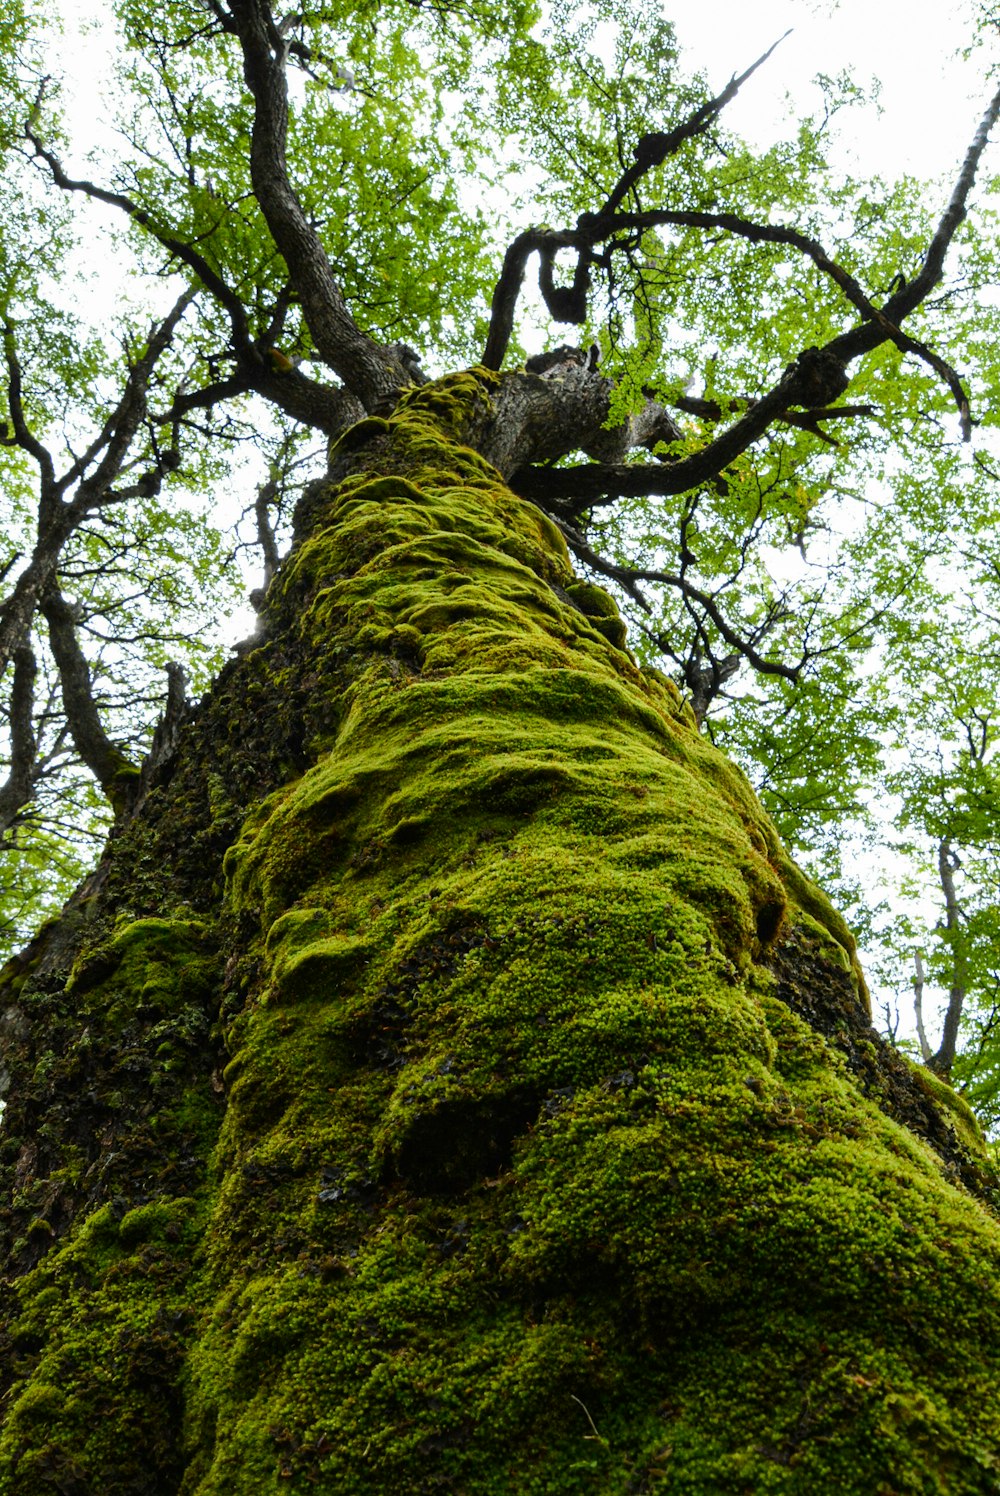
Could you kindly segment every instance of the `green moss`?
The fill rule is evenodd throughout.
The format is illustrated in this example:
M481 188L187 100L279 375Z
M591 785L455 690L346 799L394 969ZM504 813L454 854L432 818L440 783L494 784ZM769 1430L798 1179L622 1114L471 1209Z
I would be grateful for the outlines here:
M131 803L140 781L141 769L122 756L110 782L102 785L109 799L116 817L120 815Z
M562 547L445 442L438 475L414 478L405 412L389 455L409 477L352 482L287 573L285 585L316 602L298 626L354 643L366 655L331 752L249 823L226 865L234 904L260 918L266 999L231 1035L239 1064L222 1145L227 1171L251 1150L267 1180L262 1193L228 1190L212 1230L226 1310L195 1352L198 1425L232 1430L200 1469L198 1492L272 1488L297 1475L331 1491L422 1489L429 1468L438 1487L472 1491L691 1490L922 1490L958 1471L973 1490L987 1467L952 1425L928 1422L909 1324L936 1304L941 1398L957 1395L966 1373L950 1327L964 1274L998 1244L980 1210L948 1185L926 1148L868 1104L824 1040L777 1001L759 961L790 926L809 930L816 959L855 972L852 938L821 895L788 861L743 778L698 737L673 688L596 639L589 618L614 618L613 601L567 579ZM232 1273L228 1263L263 1231L273 1244L267 1277ZM279 1239L306 1268L282 1268ZM411 664L395 668L403 627ZM418 462L429 463L430 437L421 429ZM802 1397L817 1401L815 1440ZM955 1232L967 1245L960 1265L951 1256ZM931 1456L922 1428L945 1440Z
M864 1019L851 937L820 893L791 865L744 778L701 737L672 685L637 666L593 625L617 622L610 599L576 588L559 534L464 444L496 378L477 371L411 392L370 444L370 466L314 501L314 526L269 589L273 646L245 670L273 669L274 708L289 692L287 658L303 661L302 769L253 807L225 855L224 909L208 931L146 917L113 934L74 974L75 989L123 1019L130 1001L177 1020L223 944L226 1107L209 1179L192 1215L168 1193L96 1216L28 1280L18 1332L23 1368L7 1428L0 1491L83 1489L126 1495L138 1435L117 1467L94 1412L110 1397L111 1428L146 1429L165 1461L159 1487L195 1496L281 1492L627 1493L981 1492L995 1487L1000 1436L1000 1231L924 1143L878 1109L819 1030L791 1012L767 966L796 938L805 982L826 972ZM183 1365L152 1382L185 1399L180 1421L141 1400L123 1360L101 1361L97 1334L149 1336L157 1272L171 1314L184 1302ZM165 1062L183 1046L164 1032Z
M602 588L590 582L575 582L566 587L565 592L572 602L586 616L592 619L597 630L617 648L624 649L627 636L627 631L614 598Z
M925 1066L913 1064L912 1069L920 1086L932 1100L947 1122L954 1130L963 1146L974 1155L986 1157L986 1143L981 1129L973 1111L965 1099L939 1076Z
M189 1259L198 1235L195 1202L176 1198L129 1212L118 1224L109 1206L92 1215L72 1240L16 1285L21 1314L13 1320L11 1339L15 1377L0 1438L1 1489L23 1496L40 1496L69 1489L138 1491L171 1488L181 1474L179 1373L195 1307L187 1284Z
M370 417L360 421L349 427L337 441L331 444L328 455L331 464L340 457L357 451L370 442L389 433L389 422L379 417Z

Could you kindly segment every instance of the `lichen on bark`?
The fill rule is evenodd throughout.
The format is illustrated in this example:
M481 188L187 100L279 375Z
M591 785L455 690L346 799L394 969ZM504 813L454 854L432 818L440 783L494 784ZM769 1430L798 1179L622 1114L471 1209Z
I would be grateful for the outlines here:
M338 481L310 494L298 546L271 586L262 639L229 669L141 810L112 846L71 961L36 955L9 970L11 1102L4 1156L26 1195L5 1216L12 1279L0 1491L215 1495L296 1489L332 1492L973 1492L996 1488L999 1237L986 1165L926 1089L894 1069L869 1028L864 986L844 923L788 859L743 776L705 741L672 685L627 654L611 598L574 578L559 531L482 458L499 378L475 370L409 393L391 417L363 421L332 456ZM54 1182L55 1158L73 1150L72 1178Z

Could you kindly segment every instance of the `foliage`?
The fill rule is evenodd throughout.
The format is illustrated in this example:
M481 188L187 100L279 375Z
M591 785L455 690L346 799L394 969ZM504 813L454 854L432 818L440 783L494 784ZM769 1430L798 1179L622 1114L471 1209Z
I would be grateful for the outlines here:
M15 652L27 639L35 660L32 782L6 821L5 925L15 945L80 876L109 817L110 749L137 765L148 744L168 660L182 661L195 695L219 662L208 622L231 607L241 586L228 555L248 540L221 535L223 490L270 479L254 532L265 544L288 543L291 478L302 479L336 423L302 403L329 389L329 371L287 256L278 247L250 167L254 111L230 10L212 0L176 0L157 9L124 0L99 18L114 77L94 81L94 114L116 124L91 134L61 109L48 15L11 5L0 25L0 84L4 97L0 294L12 412L0 450L8 567L7 693L14 702ZM934 839L946 835L960 852L971 1054L989 1050L994 982L990 770L1000 641L992 599L1000 572L993 517L998 330L990 246L996 230L987 180L973 214L956 232L945 279L908 314L906 334L935 351L937 367L885 340L852 368L848 410L776 421L714 475L679 492L600 501L574 515L598 559L672 576L620 592L638 658L668 664L714 738L742 761L790 845L852 905L858 926L880 931L888 991L906 992L909 948L926 949L930 978L948 989L955 944L935 932ZM567 231L612 198L640 142L709 106L714 87L683 69L669 17L619 1L398 4L332 4L285 17L290 101L288 156L291 184L359 327L379 344L412 344L432 372L480 358L503 247L531 224ZM802 351L847 334L858 318L840 283L796 243L695 221L709 214L809 238L876 299L917 275L949 190L833 175L826 160L838 113L864 97L850 78L824 79L824 108L761 153L735 138L717 116L652 166L621 203L634 214L665 205L666 219L621 229L594 253L584 328L614 384L608 426L624 423L652 397L674 410L674 434L639 460L690 457L776 384ZM56 576L72 607L107 751L83 751L41 612L19 632L12 598L45 533L43 447L70 503L102 458L81 458L123 415L122 396L160 328L163 335L127 445L60 546ZM565 337L545 295L523 298L507 358ZM906 858L904 884L857 895L857 847L873 859ZM90 296L96 256L128 264L112 318ZM968 448L939 361L962 371L975 425ZM969 711L990 716L979 759L962 748ZM557 284L571 280L576 246L567 242L549 260ZM263 367L273 346L296 368L285 383ZM975 675L975 697L941 689ZM18 757L11 705L8 751L12 780Z

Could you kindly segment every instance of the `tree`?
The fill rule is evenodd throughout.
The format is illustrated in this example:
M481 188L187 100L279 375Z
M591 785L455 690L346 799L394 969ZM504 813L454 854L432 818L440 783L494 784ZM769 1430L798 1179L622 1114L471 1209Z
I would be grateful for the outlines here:
M995 1060L991 1039L996 1020L998 904L994 847L997 803L996 771L993 762L995 702L987 673L979 669L980 656L992 654L993 618L988 581L976 589L977 622L952 639L943 628L923 644L934 657L920 661L907 684L916 697L927 729L924 739L912 742L891 781L901 800L899 820L908 833L907 866L920 869L909 892L918 894L916 910L900 901L895 946L911 950L918 1033L923 1061L949 1080L954 1073L984 1119L992 1122L996 1114ZM928 978L936 978L948 995L936 1048L924 1022L923 995ZM959 1055L962 1029L973 1039ZM932 910L933 926L920 919Z
M820 523L813 481L828 427L870 419L874 384L901 423L916 397L895 364L915 355L971 421L965 389L944 353L900 324L965 325L932 306L1000 100L994 98L943 212L915 247L901 194L837 258L821 246L819 224L849 201L824 197L820 128L760 161L720 132L719 113L748 73L718 94L676 77L669 26L620 6L551 11L549 33L527 8L405 4L274 16L262 0L121 7L134 111L114 186L68 169L48 87L13 70L8 89L25 104L7 149L27 153L53 188L116 208L131 225L140 270L164 277L163 311L126 343L113 393L98 357L22 311L43 305L45 256L10 252L5 309L11 471L35 474L38 528L0 614L10 665L10 827L68 741L107 794L116 824L96 869L4 972L2 1161L13 1192L3 1210L5 1388L0 1487L4 1492L521 1491L989 1491L997 1481L996 1184L972 1116L947 1087L878 1040L847 926L792 861L745 779L698 728L738 658L790 688L812 654L755 559L768 536ZM80 633L88 615L62 579L138 565L129 535L109 562L97 525L129 504L154 536L160 490L217 476L227 445L262 419L253 395L283 413L256 508L270 571L258 628L195 708L175 686L145 760L122 752ZM569 223L513 236L483 325L458 326L487 277L490 224L445 170L475 156L487 112L545 170L551 211ZM700 297L699 328L721 313L705 288L720 278L732 335L695 398L664 351L675 320ZM330 439L326 472L297 501L292 549L276 568L270 506L304 448L299 426ZM528 261L553 321L598 332L523 364L511 339ZM680 666L693 700L630 652L616 599L596 579L612 583ZM478 364L428 380L411 342L460 355L479 339ZM876 590L835 615L842 639L870 633L882 609ZM753 216L780 185L805 229ZM82 444L65 390L104 413ZM682 640L654 584L676 597L694 633ZM626 502L650 494L665 497L660 525ZM731 602L703 580L710 568L734 581ZM42 718L33 704L40 669L53 679ZM760 324L784 283L787 315ZM592 41L618 48L604 69Z

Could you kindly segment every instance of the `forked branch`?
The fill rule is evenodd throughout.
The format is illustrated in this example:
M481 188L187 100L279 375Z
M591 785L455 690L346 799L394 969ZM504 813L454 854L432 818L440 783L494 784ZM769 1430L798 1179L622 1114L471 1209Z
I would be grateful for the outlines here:
M864 412L866 406L836 407L834 403L850 385L849 365L886 341L927 363L950 389L958 410L964 440L972 434L969 400L958 373L942 356L900 327L940 280L947 251L963 218L984 147L1000 112L999 88L977 128L949 202L930 241L919 275L909 284L904 284L880 306L874 303L855 279L810 236L783 226L755 223L737 214L688 211L607 212L581 216L574 231L528 230L511 244L494 296L491 326L484 359L488 367L499 368L509 339L518 292L528 256L537 251L551 288L551 267L559 248L577 248L578 262L573 287L554 291L561 297L585 298L595 244L631 235L664 225L720 230L756 242L787 245L806 255L836 286L860 317L858 324L821 346L804 349L766 394L756 402L734 401L743 413L700 452L658 465L594 464L563 470L524 468L513 477L519 491L539 501L573 498L582 507L601 498L646 494L675 494L718 477L726 466L777 421L786 418L828 441L816 421ZM579 305L572 306L572 321L583 320Z
M490 329L481 363L489 369L500 369L512 334L516 305L529 256L536 251L539 255L539 287L547 307L555 320L578 325L586 320L592 246L614 235L617 209L642 178L678 151L685 142L707 131L746 81L765 63L788 32L742 74L733 78L720 94L703 104L672 130L645 134L635 146L633 163L625 170L599 212L581 215L575 231L556 232L532 228L517 236L508 249L492 301ZM577 249L577 260L571 287L554 286L555 257L562 248Z

